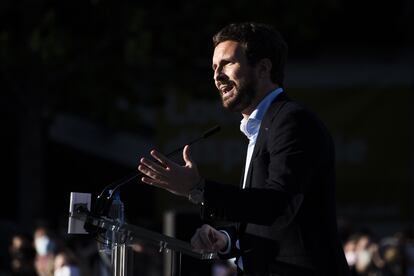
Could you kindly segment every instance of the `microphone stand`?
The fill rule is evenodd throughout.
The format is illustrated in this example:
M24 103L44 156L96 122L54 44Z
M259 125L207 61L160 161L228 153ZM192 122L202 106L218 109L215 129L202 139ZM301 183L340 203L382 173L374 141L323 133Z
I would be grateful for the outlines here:
M136 178L143 175L141 172L135 171L106 186L103 190L98 196L92 214L97 217L108 214L109 207L113 199L114 193L121 187ZM187 145L191 145L216 133L221 129L219 125L216 125L203 133L203 135L193 140L186 144ZM166 157L171 157L179 153L184 149L185 145L184 145L174 150L166 155Z

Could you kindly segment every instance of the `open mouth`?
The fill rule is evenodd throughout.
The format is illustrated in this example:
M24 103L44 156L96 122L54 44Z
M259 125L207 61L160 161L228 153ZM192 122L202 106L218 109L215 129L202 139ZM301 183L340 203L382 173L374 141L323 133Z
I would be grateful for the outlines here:
M233 85L228 84L220 86L220 90L222 95L224 95L228 93L233 89Z

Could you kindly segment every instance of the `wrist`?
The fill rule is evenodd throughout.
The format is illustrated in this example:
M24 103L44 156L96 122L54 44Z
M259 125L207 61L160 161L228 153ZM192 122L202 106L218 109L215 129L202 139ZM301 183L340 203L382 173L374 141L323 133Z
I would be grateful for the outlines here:
M229 254L231 249L231 240L229 234L228 235L227 231L223 230L218 230L225 235L225 237L226 243L224 247L219 250L218 249L218 253L223 254L221 255Z

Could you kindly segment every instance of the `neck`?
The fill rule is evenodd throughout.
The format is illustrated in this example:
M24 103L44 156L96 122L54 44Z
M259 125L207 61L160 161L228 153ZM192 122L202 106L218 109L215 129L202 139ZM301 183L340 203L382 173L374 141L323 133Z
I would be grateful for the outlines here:
M262 100L270 93L280 87L276 84L271 84L273 85L270 85L265 88L258 90L257 94L256 95L252 101L250 105L241 112L243 117L247 119L250 115L257 107Z

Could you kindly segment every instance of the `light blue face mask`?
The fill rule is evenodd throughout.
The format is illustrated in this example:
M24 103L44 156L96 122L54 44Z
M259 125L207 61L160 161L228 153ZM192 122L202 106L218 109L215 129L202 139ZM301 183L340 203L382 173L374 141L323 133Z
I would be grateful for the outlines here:
M51 251L52 247L52 242L49 237L45 236L41 236L41 237L35 239L35 248L38 255L42 256L46 255Z

